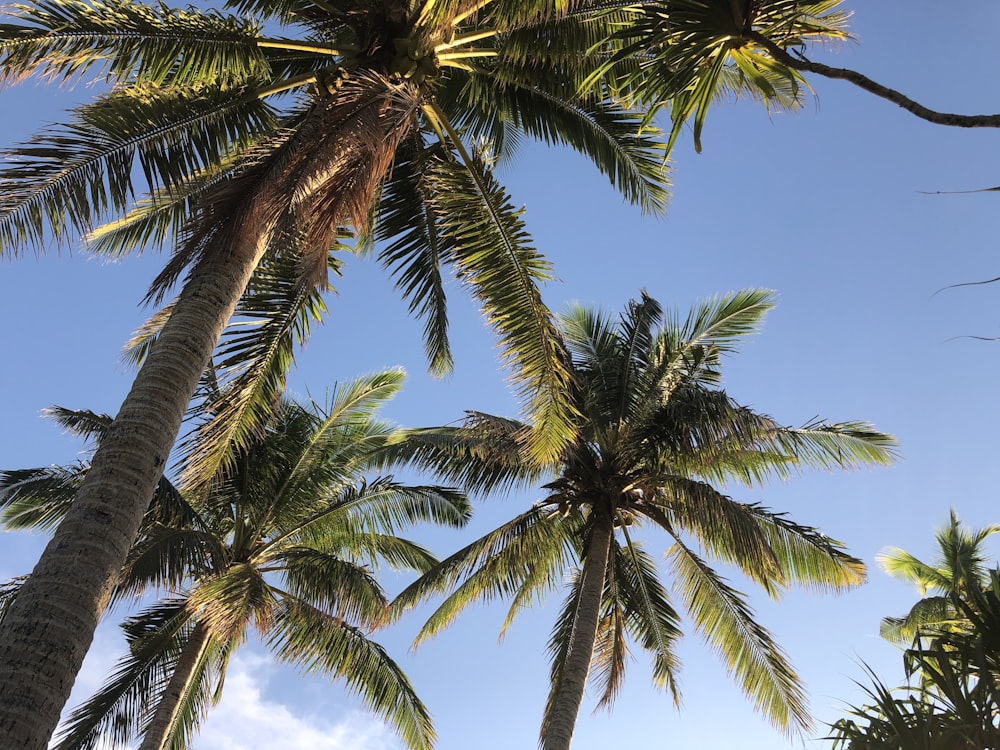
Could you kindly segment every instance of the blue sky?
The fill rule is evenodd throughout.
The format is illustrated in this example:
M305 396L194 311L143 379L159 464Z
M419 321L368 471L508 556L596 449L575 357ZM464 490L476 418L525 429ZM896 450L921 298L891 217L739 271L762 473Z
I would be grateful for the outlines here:
M958 190L1000 185L997 132L944 129L923 122L846 84L816 79L817 96L798 112L769 115L751 101L717 104L704 133L704 154L694 154L687 137L675 155L674 192L667 219L645 217L623 203L595 170L574 154L529 147L501 173L517 204L522 202L537 246L553 261L560 281L546 288L546 300L557 310L571 299L616 310L643 288L667 306L684 309L706 296L746 287L772 287L780 299L761 332L724 365L725 387L735 398L792 425L820 416L835 420L864 419L899 437L901 459L891 468L840 474L810 474L739 497L758 500L840 540L871 566L868 585L838 597L793 590L777 605L738 580L801 672L819 721L837 718L843 701L857 700L862 659L891 681L901 678L898 653L877 637L879 617L905 612L917 594L878 571L873 556L887 544L929 556L934 532L952 507L973 526L999 521L996 505L1000 354L996 344L966 337L1000 335L1000 286L943 287L1000 275L995 253L997 194L927 195L919 191ZM115 411L131 377L118 358L121 345L145 315L135 304L163 260L155 252L111 266L65 251L5 263L0 271L0 346L5 353L0 375L0 467L9 468L72 461L79 447L38 415L49 404ZM517 411L497 370L495 345L457 286L451 296L456 374L441 381L425 376L419 332L382 272L366 261L350 259L324 327L316 331L292 378L293 392L321 396L330 383L387 366L405 366L409 381L386 415L407 426L449 422L469 408L514 415ZM436 718L441 750L533 748L547 684L546 642L558 599L523 616L500 645L496 642L504 607L471 609L454 628L410 655L407 646L420 623L419 612L379 639L401 660ZM856 41L825 52L822 59L859 70L936 108L969 113L1000 111L1000 81L992 74L1000 6L981 0L952 0L946 13L928 0L879 0L854 7ZM585 703L574 746L578 750L615 746L776 750L802 746L769 728L731 684L715 656L692 633L682 646L684 707L680 712L650 687L648 665L638 652L614 713L591 716ZM194 747L205 750L272 744L291 748L382 750L399 747L338 686L269 664L252 645L235 664L224 697ZM11 143L58 116L68 93L31 84L5 93L0 142ZM442 555L517 512L536 496L487 499L467 534L435 532L421 536ZM41 547L37 536L5 534L0 541L0 578L28 571ZM112 621L100 633L80 680L81 692L95 685L120 646Z

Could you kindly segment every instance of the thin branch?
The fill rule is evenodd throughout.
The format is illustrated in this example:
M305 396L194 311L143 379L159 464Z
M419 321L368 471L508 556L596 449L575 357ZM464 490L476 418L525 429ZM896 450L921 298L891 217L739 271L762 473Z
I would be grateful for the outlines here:
M925 107L899 92L876 82L860 73L849 69L837 68L809 60L801 56L791 54L758 32L753 31L747 36L750 40L764 48L775 60L795 70L817 74L828 78L845 80L874 95L896 104L917 117L935 124L957 127L972 128L1000 128L1000 114L966 115L939 112Z

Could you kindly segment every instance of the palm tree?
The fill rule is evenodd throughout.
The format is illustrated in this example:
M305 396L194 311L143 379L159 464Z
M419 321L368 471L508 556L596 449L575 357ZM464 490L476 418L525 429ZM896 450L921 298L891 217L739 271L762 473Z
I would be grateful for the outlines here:
M522 514L444 560L401 593L396 604L404 607L436 591L448 596L419 632L418 642L437 634L471 601L511 598L507 623L524 607L569 579L568 592L550 639L551 687L540 732L543 750L568 749L589 674L600 688L600 706L610 706L621 684L630 639L652 654L655 683L677 697L675 644L680 636L680 617L646 548L646 527L665 533L671 542L664 555L670 578L692 621L760 711L776 725L802 727L810 722L798 676L766 629L757 623L746 598L710 566L710 559L734 565L774 598L793 583L836 591L864 581L864 566L833 539L755 503L737 502L723 488L732 482L751 486L805 467L841 468L890 462L894 439L861 422L831 424L817 420L799 428L786 427L736 402L719 388L721 356L732 351L738 339L754 331L772 301L767 291L746 291L711 300L693 309L685 320L664 315L658 303L646 295L630 304L619 321L584 308L573 308L560 322L572 377L571 398L578 414L573 442L546 468L525 461L519 446L534 428L529 424L473 413L464 426L415 431L392 454L479 491L544 481L545 495Z
M228 660L254 628L278 658L311 672L339 677L416 750L430 749L434 736L429 716L403 672L367 634L387 621L389 604L372 571L379 561L401 569L427 570L435 559L421 547L396 535L402 529L422 520L462 526L470 513L464 495L439 487L401 485L390 478L362 479L380 447L393 439L394 431L371 416L399 387L402 375L389 370L338 388L326 410L282 400L263 433L247 448L238 448L230 469L219 473L212 484L188 480L175 487L164 478L115 591L118 598L157 588L170 594L123 623L130 648L104 686L70 715L55 746L61 750L92 748L103 742L128 744L141 736L141 750L186 748L209 706L219 699ZM71 503L74 489L88 468L84 465L4 473L0 486L5 524L17 528L52 527ZM62 423L100 439L112 420L85 413L59 412Z
M903 655L907 684L891 689L868 668L872 686L863 686L869 703L849 706L848 715L831 724L832 747L853 750L971 750L1000 747L1000 569L985 570L979 548L984 537L966 532L952 511L951 522L936 534L947 562L933 569L896 550L891 558L916 579L918 571L929 568L919 577L930 576L936 589L947 583L951 617L926 617L916 606L910 614L910 620L926 620L913 623L915 636ZM962 574L952 563L961 560L970 565Z
M928 565L900 548L889 547L881 551L876 558L880 566L892 576L917 587L921 598L903 617L884 617L880 625L880 634L888 640L907 645L923 634L937 633L944 629L965 629L969 623L956 602L971 602L971 595L989 585L990 571L984 545L993 534L1000 532L1000 524L993 524L977 529L966 529L952 508L948 523L936 531L937 557Z
M415 312L423 316L432 368L449 368L444 283L449 269L472 291L499 336L521 394L538 424L532 449L540 456L556 452L567 436L571 409L558 401L567 377L554 353L552 322L537 289L551 270L529 243L520 215L489 170L494 159L509 156L520 134L570 146L590 157L627 198L654 212L663 206L666 180L662 147L654 131L639 132L643 113L622 108L600 86L580 95L579 81L601 55L589 51L615 20L585 22L564 2L508 0L230 0L232 15L114 0L57 0L19 6L0 30L0 79L7 84L33 75L72 83L83 77L106 77L110 90L75 110L68 123L50 128L5 154L13 159L0 175L0 246L8 253L89 232L100 217L116 219L98 238L98 247L115 254L173 237L177 251L150 293L157 300L186 272L186 281L94 460L72 508L0 627L0 737L6 745L41 750L47 741L159 478L201 374L254 270L264 258L301 254L299 286L306 293L325 284L330 246L345 229L388 240L379 255ZM148 197L133 206L135 174L148 182Z

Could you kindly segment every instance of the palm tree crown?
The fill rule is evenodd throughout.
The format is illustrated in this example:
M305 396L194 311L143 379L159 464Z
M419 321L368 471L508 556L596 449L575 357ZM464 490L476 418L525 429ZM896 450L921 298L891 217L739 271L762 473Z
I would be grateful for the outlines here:
M538 597L561 586L569 571L568 594L551 636L552 682L540 737L544 749L568 748L588 673L600 688L600 705L610 705L621 684L630 639L652 655L655 683L677 697L675 645L680 635L680 617L646 547L646 527L666 533L671 542L664 555L670 579L690 618L758 708L778 726L805 726L809 720L798 676L766 630L756 622L746 599L709 565L708 558L734 565L773 597L793 583L836 591L863 581L864 564L845 553L841 544L758 504L737 502L721 488L731 483L750 485L806 467L844 468L889 462L894 441L866 424L812 422L801 428L789 428L736 402L719 388L721 355L731 351L739 338L753 331L772 301L768 292L748 291L713 300L693 310L684 321L665 314L648 295L632 303L618 322L582 307L573 309L560 320L578 419L572 444L547 468L525 462L519 447L531 425L474 413L463 427L415 431L395 454L481 490L544 480L545 495L527 511L443 561L401 594L397 604L406 605L436 590L449 594L422 629L418 641L437 633L471 601L511 598L508 621Z
M880 625L880 633L886 639L908 646L922 634L930 634L945 629L961 630L969 625L957 602L971 602L972 594L989 587L991 571L985 548L986 541L994 534L1000 532L1000 524L991 524L981 528L966 529L952 508L948 522L936 532L937 555L930 563L926 563L900 548L889 547L881 551L876 558L880 567L895 578L916 586L922 598L902 617L884 617Z
M338 388L326 409L281 402L263 433L208 485L189 477L176 487L164 479L130 554L114 596L120 598L156 589L170 594L124 622L130 649L101 690L70 715L55 747L73 750L142 739L141 750L188 747L200 720L220 696L228 659L254 629L277 657L308 672L339 677L416 750L429 750L435 737L428 714L403 672L367 634L388 621L389 603L373 572L377 563L424 572L435 560L425 549L396 535L398 531L422 520L461 526L470 511L464 496L448 488L402 485L388 477L363 481L377 451L394 436L392 428L372 418L373 411L399 388L401 373L389 371ZM0 487L5 523L11 527L51 526L64 514L86 465L4 473ZM61 411L62 421L80 431L105 432L111 419Z

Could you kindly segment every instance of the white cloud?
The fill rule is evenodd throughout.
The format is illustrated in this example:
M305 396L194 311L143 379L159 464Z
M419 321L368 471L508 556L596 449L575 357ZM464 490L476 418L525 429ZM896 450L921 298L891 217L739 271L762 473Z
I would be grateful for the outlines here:
M287 750L400 750L403 746L393 733L371 717L354 710L335 719L294 712L294 707L268 699L263 693L272 670L268 660L262 657L237 655L230 663L221 701L209 714L193 744L196 750L243 750L260 747L278 747Z

